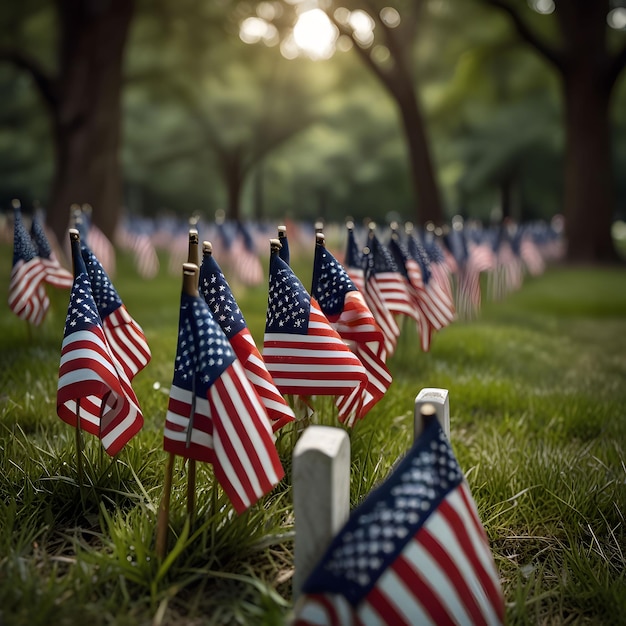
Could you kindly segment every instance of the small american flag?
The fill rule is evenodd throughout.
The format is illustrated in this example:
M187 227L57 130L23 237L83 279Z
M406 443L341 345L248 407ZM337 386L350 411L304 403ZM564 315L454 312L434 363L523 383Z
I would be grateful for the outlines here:
M62 266L53 250L43 227L36 215L34 215L31 224L31 237L36 249L37 253L46 269L45 282L55 287L66 289L72 288L73 282L73 277L72 273Z
M348 233L345 265L347 273L357 288L363 293L366 303L384 334L385 346L388 356L392 355L395 350L400 330L393 315L387 307L379 287L375 281L369 280L372 273L366 273L366 260L358 247L352 226L348 226Z
M272 490L284 474L275 446L269 420L261 400L248 379L227 338L215 320L206 302L198 295L193 296L183 292L181 296L178 341L173 381L171 387L164 431L164 450L187 458L212 463L216 478L239 514Z
M263 269L260 260L254 247L254 241L248 230L244 224L236 221L235 226L236 232L231 246L230 253L233 275L244 285L251 286L260 285L263 281Z
M342 413L349 414L353 403L355 420L361 418L384 396L392 381L392 377L386 365L386 351L384 345L384 335L366 304L362 294L356 287L343 267L318 239L315 252L311 293L317 300L323 312L331 324L348 344L369 373L368 382L363 394L357 397L347 396L339 397L336 402ZM349 418L348 423L354 421Z
M208 249L205 243L200 271L200 292L209 306L214 318L219 324L244 368L246 375L255 388L264 405L272 424L272 430L275 432L287 423L295 420L294 413L276 387L250 332L242 313L236 302L231 289L221 269Z
M430 420L410 451L383 484L369 495L351 515L303 586L302 595L296 605L294 626L356 626L390 624L401 626L453 624L502 624L504 620L504 603L498 574L489 545L468 485L446 437L436 419Z
M354 392L359 396L367 386L367 373L361 362L348 348L337 331L333 328L315 300L311 297L291 269L279 256L277 251L273 251L270 258L269 290L263 351L263 357L268 369L281 393L305 396L312 395L350 396ZM339 412L339 418L342 422L350 416Z
M44 284L47 270L37 252L28 232L23 224L20 207L14 206L14 237L13 262L9 285L8 302L10 309L20 318L36 326L41 324L49 308L50 302Z
M130 380L147 365L151 358L151 353L146 339L141 327L130 315L113 285L108 275L93 252L85 245L81 245L81 251L91 283L93 295L100 316L107 341L113 355Z
M80 250L77 231L71 231L72 241L72 254L75 275L66 320L61 356L57 394L57 414L63 421L75 427L79 424L82 429L100 438L107 453L114 456L143 426L143 416L130 382L124 371L119 368L109 346L92 292L91 283Z

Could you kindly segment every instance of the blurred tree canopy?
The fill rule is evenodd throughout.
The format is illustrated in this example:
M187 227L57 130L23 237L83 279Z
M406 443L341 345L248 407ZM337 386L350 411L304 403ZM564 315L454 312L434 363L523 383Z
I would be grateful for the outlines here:
M0 201L7 208L11 197L42 202L57 236L64 236L71 202L90 202L95 222L111 235L122 211L153 215L163 211L211 214L224 208L230 218L358 218L446 221L457 213L485 220L507 216L523 221L565 212L571 247L582 260L611 259L610 222L626 214L626 183L620 173L626 164L626 91L623 74L626 10L615 2L483 0L461 2L453 0L320 2L335 35L332 50L321 48L325 35L316 21L305 29L302 14L317 4L279 1L193 0L25 0L0 7L0 26L6 35L0 53ZM579 86L576 98L594 95L597 117L587 112L574 123L572 68L587 66L587 90Z

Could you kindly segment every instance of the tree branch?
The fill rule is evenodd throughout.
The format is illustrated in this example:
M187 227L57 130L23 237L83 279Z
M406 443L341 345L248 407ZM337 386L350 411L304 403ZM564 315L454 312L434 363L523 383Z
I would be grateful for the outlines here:
M56 86L54 79L47 74L42 65L33 58L13 48L4 47L0 47L0 62L4 61L11 64L18 69L28 72L31 76L35 84L47 107L53 112L58 104L58 96Z
M507 14L511 20L520 37L533 47L559 70L564 71L564 59L557 49L549 45L535 34L523 19L517 9L504 0L482 0L483 2L501 10Z

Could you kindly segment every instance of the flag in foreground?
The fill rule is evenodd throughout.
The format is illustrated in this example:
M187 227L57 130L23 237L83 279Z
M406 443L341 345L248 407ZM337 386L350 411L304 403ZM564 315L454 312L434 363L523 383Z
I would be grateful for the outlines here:
M221 327L236 355L243 365L246 375L255 388L265 407L274 432L295 419L294 413L276 387L250 332L246 322L221 269L211 253L207 242L204 242L202 265L200 269L200 291L212 312L215 319Z
M385 363L386 359L385 341L383 333L366 304L362 294L354 284L343 267L325 247L322 235L318 235L318 239L315 251L311 294L317 299L323 312L331 324L348 344L366 369L369 376L365 390L359 397L343 396L337 399L337 406L344 412L349 413L354 408L355 419L361 418L383 397L392 382L392 378Z
M19 205L14 205L14 239L13 262L9 285L8 302L10 309L20 318L36 326L41 324L49 308L50 304L44 285L47 269L38 255L30 236L23 223Z
M57 413L61 419L72 426L80 428L100 438L104 448L111 455L115 455L143 426L143 418L138 401L127 376L119 367L109 347L93 295L91 284L80 249L78 230L71 229L70 233L75 277L71 292L62 346L57 395Z
M269 291L263 351L265 363L279 390L284 394L349 396L353 393L361 395L367 384L367 373L361 362L348 348L337 331L333 328L315 300L311 297L291 269L279 256L277 248L272 251L270 259ZM344 421L350 417L348 413L339 411L339 420Z
M107 341L113 355L130 380L147 365L151 358L151 352L142 329L136 321L131 317L103 267L95 255L87 246L83 244L81 252L91 284L94 299L100 316Z
M502 624L504 620L504 603L497 570L469 488L448 441L437 420L433 418L427 422L424 430L408 454L398 465L389 478L354 511L304 585L301 598L296 605L294 626L404 625L429 624Z
M227 338L215 320L206 302L199 296L182 292L181 297L178 342L173 380L171 388L164 432L164 450L187 458L211 463L218 481L230 499L236 511L241 513L270 491L280 481L284 474L274 443L269 421L261 400L249 381Z

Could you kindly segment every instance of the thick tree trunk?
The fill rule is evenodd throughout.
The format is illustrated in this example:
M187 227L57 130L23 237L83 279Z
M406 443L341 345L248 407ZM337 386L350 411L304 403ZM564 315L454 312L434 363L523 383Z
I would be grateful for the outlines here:
M70 205L88 203L93 207L93 220L107 236L112 237L120 215L122 206L122 189L119 156L121 137L121 97L123 57L134 6L134 0L109 0L105 2L97 0L65 0L57 2L61 29L58 89L58 106L54 112L55 170L47 217L49 225L61 241L66 235Z
M424 225L429 221L441 226L445 221L445 217L440 194L431 157L429 144L426 134L425 126L419 103L416 95L411 87L395 93L400 111L405 133L409 155L410 175L416 201L416 219L419 224Z
M591 63L578 64L563 76L567 144L565 155L564 197L565 233L567 241L567 259L574 262L610 262L618 260L611 235L611 227L615 206L615 193L609 123L610 90L604 85Z

